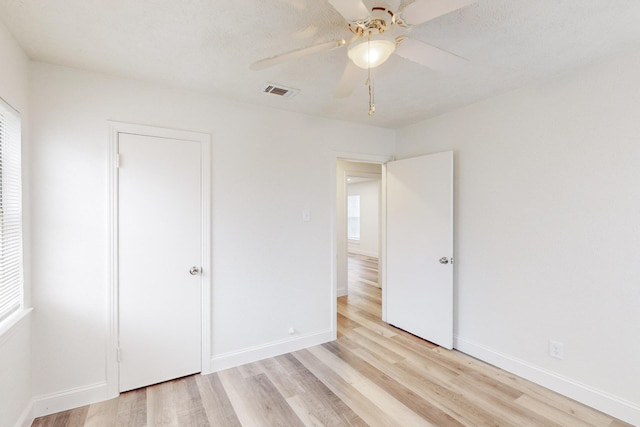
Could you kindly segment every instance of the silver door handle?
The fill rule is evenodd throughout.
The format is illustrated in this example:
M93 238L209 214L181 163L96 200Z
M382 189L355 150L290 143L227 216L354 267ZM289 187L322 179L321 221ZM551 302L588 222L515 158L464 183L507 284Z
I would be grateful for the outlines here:
M190 274L192 275L196 275L200 273L200 269L198 267L194 266L192 266L189 271Z
M443 257L439 259L439 263L443 264L447 264L449 263L449 259L447 257Z

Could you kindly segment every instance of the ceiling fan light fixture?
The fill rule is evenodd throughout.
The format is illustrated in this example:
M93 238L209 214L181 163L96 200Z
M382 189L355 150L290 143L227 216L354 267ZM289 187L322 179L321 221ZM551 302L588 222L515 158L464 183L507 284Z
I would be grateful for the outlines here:
M386 38L379 37L370 39L366 38L356 43L349 47L348 54L349 58L354 62L354 64L363 69L374 68L385 62L395 50L397 44L393 40Z

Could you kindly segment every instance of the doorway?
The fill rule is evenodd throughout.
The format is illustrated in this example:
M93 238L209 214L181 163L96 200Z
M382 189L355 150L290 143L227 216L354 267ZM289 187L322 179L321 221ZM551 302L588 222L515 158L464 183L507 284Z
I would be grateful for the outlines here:
M112 337L111 341L116 357L109 376L111 391L117 393L208 370L210 349L209 335L210 311L208 301L210 297L209 225L209 136L202 134L118 123L112 123L111 147L114 160L112 182Z
M368 260L377 264L380 257L381 239L381 189L382 167L381 163L373 163L338 160L336 180L338 184L337 203L337 297L348 295L350 281L358 280L357 274L365 272L359 267L364 267L364 263ZM371 284L377 287L381 286L379 277L370 278ZM348 268L351 263L353 268Z
M347 274L347 294L351 293L356 285L366 285L380 288L379 272L380 234L380 200L381 174L348 172L347 177L347 255L348 259ZM381 165L375 165L377 169L381 169Z
M379 251L379 282L382 292L382 320L450 350L453 343L453 152L444 152L395 161L383 162L382 170ZM348 193L348 177L357 175L348 170L353 167L364 168L367 163L338 160L337 177L336 273L337 297L348 295L348 244L345 236L348 225L347 203Z

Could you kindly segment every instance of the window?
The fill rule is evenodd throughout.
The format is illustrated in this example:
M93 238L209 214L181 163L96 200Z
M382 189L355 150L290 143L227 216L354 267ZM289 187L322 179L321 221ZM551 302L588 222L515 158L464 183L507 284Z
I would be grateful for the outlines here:
M21 308L23 304L22 222L21 155L21 143L20 120L18 113L0 99L0 322Z
M347 210L348 230L348 239L353 240L360 240L360 195L355 195L353 196L348 196Z

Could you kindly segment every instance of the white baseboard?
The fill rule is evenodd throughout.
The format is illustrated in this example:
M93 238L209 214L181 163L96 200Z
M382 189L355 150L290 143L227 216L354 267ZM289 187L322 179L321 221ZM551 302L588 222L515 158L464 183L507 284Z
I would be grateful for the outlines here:
M298 336L276 342L211 357L211 372L201 372L207 374L291 352L334 340L334 335L331 329L306 335ZM16 427L27 427L35 417L40 417L106 400L115 397L109 395L109 388L106 381L44 395L36 396L33 400L33 404L24 413Z
M32 424L35 418L33 414L33 401L30 401L28 405L24 410L15 424L15 427L30 427Z
M331 328L323 331L301 336L299 336L245 349L239 351L226 353L212 357L210 365L212 369L211 373L253 362L295 351L332 341L334 338Z
M520 359L508 355L461 337L455 337L454 348L464 353L517 375L556 392L631 424L640 426L640 405L615 396L587 385L542 368Z
M348 253L351 254L366 256L374 258L378 258L378 254L377 252L361 250L357 248L350 248L352 247L348 248Z
M39 417L91 404L109 399L114 396L109 396L107 384L105 381L93 384L44 395L36 396L33 401L33 413L34 417Z
M337 297L340 297L348 295L348 289L346 288L338 288L337 291Z

